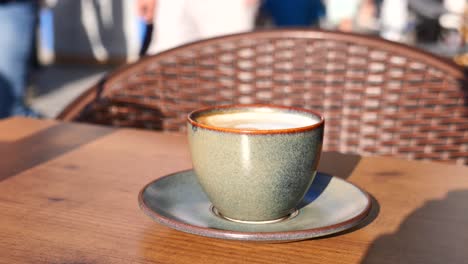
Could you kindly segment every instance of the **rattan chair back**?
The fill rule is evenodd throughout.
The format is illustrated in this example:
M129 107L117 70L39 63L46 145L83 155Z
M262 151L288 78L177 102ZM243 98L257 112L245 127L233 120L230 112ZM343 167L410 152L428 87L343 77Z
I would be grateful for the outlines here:
M445 60L412 48L380 39L351 34L313 30L273 30L233 35L195 42L152 56L147 57L112 73L66 108L59 119L116 126L184 132L187 112L205 106L231 104L270 104L301 107L318 110L324 114L326 119L326 132L324 149L333 151L397 156L413 159L440 160L468 164L468 125L466 79L462 69Z

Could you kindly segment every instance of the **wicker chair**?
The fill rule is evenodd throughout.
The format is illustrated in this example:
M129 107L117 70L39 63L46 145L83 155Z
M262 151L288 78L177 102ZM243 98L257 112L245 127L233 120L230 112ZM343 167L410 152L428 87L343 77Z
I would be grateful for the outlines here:
M449 62L413 48L379 39L357 35L313 30L273 30L232 35L191 43L141 60L112 73L73 102L58 117L63 120L160 130L184 131L186 114L197 108L210 105L262 103L302 107L319 110L326 116L325 150L356 153L363 155L375 154L396 156L412 159L424 159L455 162L461 164L468 164L468 125L466 78L462 69Z

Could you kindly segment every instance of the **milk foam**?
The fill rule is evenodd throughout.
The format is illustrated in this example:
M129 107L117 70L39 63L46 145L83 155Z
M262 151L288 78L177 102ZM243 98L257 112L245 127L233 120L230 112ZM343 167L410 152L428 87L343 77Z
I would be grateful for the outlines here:
M269 111L247 111L235 112L224 112L202 116L196 118L198 122L208 125L225 128L261 130L265 130L286 129L302 127L313 125L320 122L319 117L309 115L311 116L291 112Z

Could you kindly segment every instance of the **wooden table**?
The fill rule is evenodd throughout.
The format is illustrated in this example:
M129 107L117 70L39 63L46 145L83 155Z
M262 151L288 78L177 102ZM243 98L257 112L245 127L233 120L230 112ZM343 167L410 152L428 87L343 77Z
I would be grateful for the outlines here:
M141 212L137 203L138 192L147 183L156 178L173 172L190 168L191 164L185 134L159 133L126 129L114 129L85 125L61 123L56 121L15 118L0 122L0 263L426 263L468 263L468 167L379 157L364 157L334 153L324 153L320 170L347 179L368 191L375 198L370 218L360 226L349 232L324 238L281 244L260 244L221 240L196 236L173 230L154 222Z

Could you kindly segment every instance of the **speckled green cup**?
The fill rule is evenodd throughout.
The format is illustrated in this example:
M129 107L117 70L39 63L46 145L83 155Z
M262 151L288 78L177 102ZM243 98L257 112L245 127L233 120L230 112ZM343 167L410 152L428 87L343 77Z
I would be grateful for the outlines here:
M287 107L264 105L233 105L207 108L194 111L188 115L188 136L194 170L201 186L214 206L214 212L227 219L250 223L270 223L286 218L294 212L310 186L315 176L322 148L324 125L324 118L318 113L309 110ZM259 126L253 129L250 124L230 124L229 120L234 119L238 113L252 122L259 122ZM223 122L205 121L214 118L222 117ZM284 122L293 124L285 126Z

